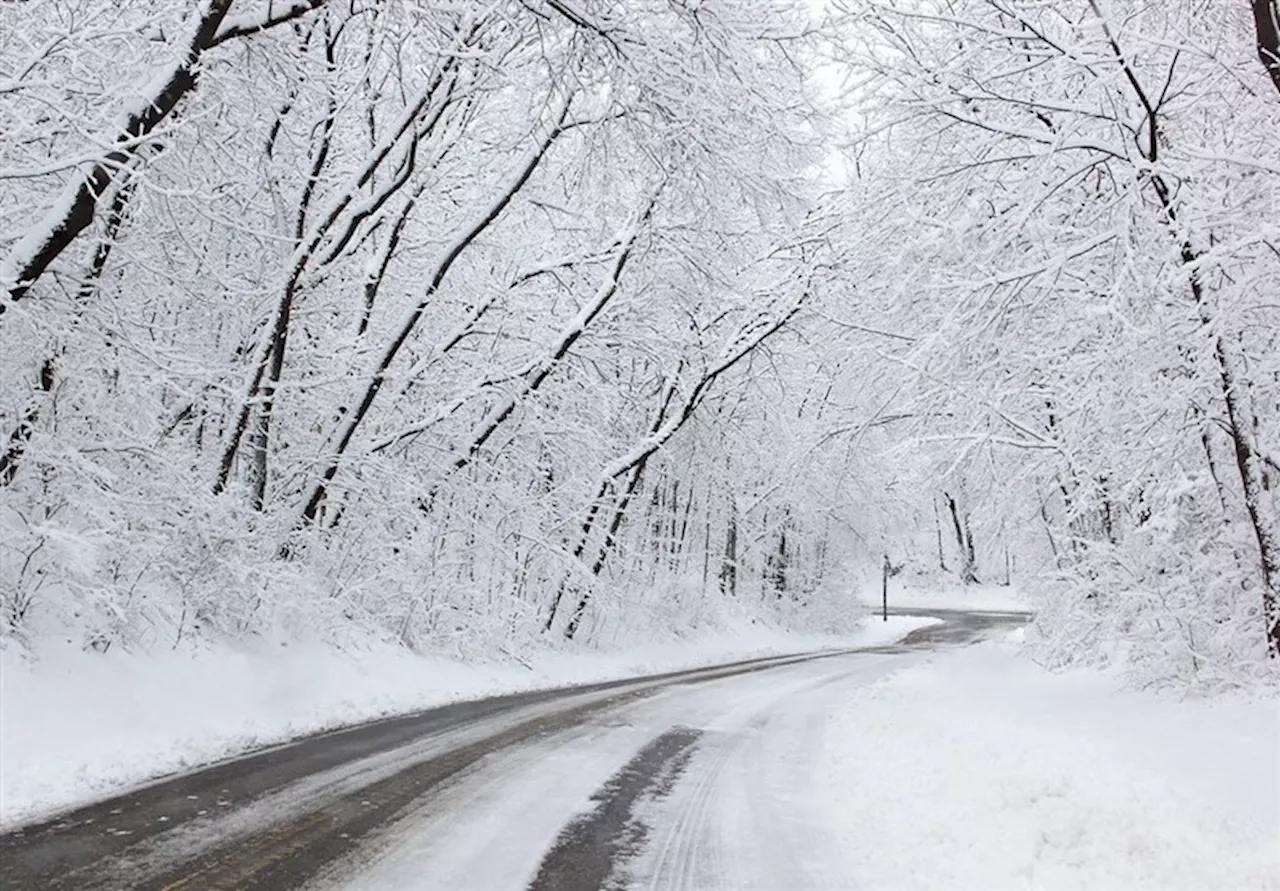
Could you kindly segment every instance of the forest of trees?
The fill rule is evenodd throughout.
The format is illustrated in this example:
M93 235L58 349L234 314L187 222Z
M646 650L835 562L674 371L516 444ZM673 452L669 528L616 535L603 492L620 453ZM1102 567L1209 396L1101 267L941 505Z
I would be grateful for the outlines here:
M0 4L0 632L21 647L55 635L94 649L148 650L264 634L350 642L373 636L441 654L510 654L541 640L604 646L755 617L797 628L847 627L864 577L888 556L919 584L1013 584L1038 604L1032 650L1049 663L1120 658L1151 679L1226 685L1274 669L1280 631L1280 47L1273 0L1062 0L613 0L9 0Z

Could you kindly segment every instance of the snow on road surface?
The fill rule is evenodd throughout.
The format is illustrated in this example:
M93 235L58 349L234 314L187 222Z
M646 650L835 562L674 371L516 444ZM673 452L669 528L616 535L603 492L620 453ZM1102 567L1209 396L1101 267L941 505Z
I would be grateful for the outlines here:
M34 665L0 646L0 827L9 827L117 792L147 780L183 771L256 748L340 726L457 701L520 691L631 677L758 656L890 642L933 620L892 616L887 624L873 618L845 636L793 635L754 624L717 636L605 653L545 653L524 664L465 663L419 656L397 646L342 652L326 646L215 648L197 653L86 653L74 648L45 647Z
M1097 674L1050 675L1018 656L1010 643L991 642L939 653L869 654L843 657L671 689L555 735L493 755L449 789L379 836L359 858L334 866L316 888L368 891L451 888L459 891L565 887L541 880L557 849L588 859L605 849L618 849L606 882L581 886L679 891L809 889L1232 889L1280 888L1280 735L1276 700L1186 702L1147 693L1119 692L1112 680ZM677 733L690 744L657 768L615 826L599 793L633 771L645 747Z
M447 888L470 891L528 888L566 825L599 807L590 798L651 740L675 727L697 732L693 753L670 787L644 798L631 814L643 843L622 861L616 880L631 887L672 889L845 887L839 851L813 834L815 796L810 784L825 706L844 685L862 685L922 656L870 654L801 664L711 682L671 687L635 704L607 712L584 726L494 754L442 796L436 796L386 832L355 860L335 865L316 888L374 891Z

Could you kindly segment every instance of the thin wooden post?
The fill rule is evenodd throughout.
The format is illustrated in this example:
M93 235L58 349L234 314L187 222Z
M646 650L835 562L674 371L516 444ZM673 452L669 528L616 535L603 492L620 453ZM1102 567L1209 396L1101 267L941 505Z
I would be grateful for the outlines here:
M886 622L888 618L887 607L887 600L888 582L890 567L889 557L885 554L882 571L882 620Z

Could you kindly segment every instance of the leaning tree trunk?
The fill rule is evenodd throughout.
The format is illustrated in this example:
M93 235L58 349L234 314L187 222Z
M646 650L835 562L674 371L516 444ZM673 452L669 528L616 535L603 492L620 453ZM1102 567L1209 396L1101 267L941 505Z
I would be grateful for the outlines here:
M1236 381L1229 353L1219 336L1216 347L1237 463L1241 470L1246 505L1258 544L1263 582L1263 605L1269 654L1274 658L1280 658L1280 532L1273 507L1267 503L1269 486L1263 461L1239 425L1243 421L1246 410L1240 381ZM1280 92L1280 13L1274 0L1251 0L1255 22L1258 55L1276 89Z
M1226 410L1227 432L1231 440L1245 507L1257 547L1264 630L1269 656L1280 659L1280 530L1270 498L1262 455L1251 434L1254 426L1243 371L1243 361L1235 355L1232 342L1221 330L1214 330L1213 340L1216 382ZM1090 1L1123 73L1144 112L1146 141L1137 146L1152 171L1149 178L1167 226L1177 242L1193 298L1203 325L1210 331L1215 329L1215 311L1199 272L1204 251L1193 244L1182 224L1175 186L1159 170L1162 127L1160 118L1161 104L1144 87L1095 0ZM1274 0L1253 0L1259 54L1278 91L1280 88L1280 71L1276 70L1278 33Z
M149 83L142 99L129 99L115 118L120 124L117 132L100 141L109 148L83 165L61 194L0 262L0 286L12 302L22 301L51 265L96 218L100 201L127 170L143 146L198 84L203 54L226 41L247 37L305 15L321 5L325 0L299 0L241 16L228 16L234 0L207 0L189 21L190 33L175 49L175 59ZM5 313L6 303L0 296L0 317Z
M15 427L10 433L0 457L0 486L7 486L14 480L28 443L39 421L41 410L52 397L56 381L57 356L61 351L55 349L42 362L37 381L37 388ZM111 201L104 231L92 253L89 266L77 292L77 301L82 305L95 294L100 280L106 268L126 218L130 201L135 191L136 180L126 179L120 185Z
M259 416L253 435L253 449L262 455L271 424L269 413L274 403L274 393L282 373L291 316L304 274L311 268L324 267L336 260L348 247L360 224L405 186L412 171L418 141L435 127L450 104L458 69L453 61L440 68L400 115L385 139L374 147L338 197L313 222L307 222L317 180L331 149L334 105L330 106L324 122L319 151L313 154L313 164L299 206L289 273L281 292L268 337L258 357L224 449L213 491L220 495L226 488L242 442L248 432L256 409ZM360 200L380 170L385 170L397 152L400 148L396 174ZM464 47L471 35L461 38ZM255 472L264 475L260 466Z
M301 515L301 524L311 524L316 520L322 504L356 434L388 377L391 366L417 326L456 261L502 214L514 197L521 191L562 132L570 103L566 100L561 107L553 126L526 160L513 180L501 191L478 219L455 239L434 269L424 293L396 335L384 350L356 408L346 416L343 428L318 480L313 486Z

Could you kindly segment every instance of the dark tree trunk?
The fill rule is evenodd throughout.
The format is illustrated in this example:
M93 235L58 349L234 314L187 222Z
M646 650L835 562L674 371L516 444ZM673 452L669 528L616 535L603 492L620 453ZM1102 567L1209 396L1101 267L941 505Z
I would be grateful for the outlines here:
M708 499L705 521L703 528L704 535L703 546L702 579L702 586L705 591L708 588L710 580L710 562L712 543L712 530L711 513L709 509L710 503L710 499Z
M971 528L970 516L966 510L963 519L963 524L966 548L965 555L965 564L964 571L966 584L979 582L976 573L976 558L973 534Z
M785 525L779 532L777 549L771 559L770 581L779 599L783 597L787 591L788 585L788 566L789 556L787 535Z
M38 421L40 410L51 394L55 383L54 362L53 358L47 358L42 365L37 383L38 390L15 429L11 433L0 458L0 485L9 485L15 477L19 464Z
M15 302L24 298L50 265L94 220L100 199L109 192L111 185L137 154L140 147L139 140L150 135L197 85L200 58L204 51L214 44L217 33L231 5L232 0L211 0L196 25L195 32L182 52L181 59L146 102L124 117L116 142L120 147L108 152L87 167L49 214L34 227L42 236L36 251L16 262L8 297ZM0 300L0 316L4 313L5 303Z
M592 578L598 577L602 571L609 554L613 548L630 502L640 485L648 459L644 459L637 464L620 499L615 505L612 517L604 538L600 545L590 571ZM581 594L565 629L565 638L570 641L575 637L590 601L590 589L584 589Z
M962 520L956 500L948 493L944 493L953 523L954 530L962 563L960 573L962 581L967 585L977 583L975 551L969 526L967 514Z
M680 571L687 545L687 537L689 533L690 519L694 505L694 489L690 486L690 492L686 498L684 510L679 512L678 518L673 514L673 545L671 553L671 567L673 571Z
M37 392L9 437L4 452L0 454L0 485L9 485L16 475L21 458L38 422L41 407L52 393L55 381L56 357L51 355L42 362L38 378ZM104 232L93 253L89 268L77 292L77 299L82 305L94 293L105 270L126 218L128 207L134 192L134 180L127 180L117 190L111 202ZM61 350L53 350L60 355Z
M256 366L224 452L213 490L215 495L224 492L242 442L256 408L262 416L255 426L254 448L265 448L271 425L270 414L282 370L291 315L304 272L313 265L324 266L336 259L347 246L360 223L403 187L411 171L417 140L421 138L418 119L442 88L446 99L428 116L424 128L428 133L438 122L452 95L452 82L445 83L456 67L451 62L440 71L400 118L392 140L377 149L353 183L320 220L308 227L307 218L315 187L331 148L335 99L331 99L320 142L299 205L299 213L295 221L295 258L275 313L271 335ZM377 200L363 202L358 212L348 213L360 190L369 185L406 132L410 139L398 173L378 192ZM327 238L332 242L324 257L316 259ZM307 520L314 519L315 511L308 507ZM265 483L265 471L253 486ZM254 467L266 466L264 456ZM382 385L380 375L375 382L375 390Z
M1101 503L1099 507L1099 521L1103 532L1108 542L1113 546L1117 544L1117 539L1115 529L1113 504L1110 493L1108 476L1104 474L1098 477L1098 481L1101 494Z
M1045 531L1047 540L1056 565L1062 567L1062 558L1053 533L1053 525L1049 517L1047 505L1042 497L1040 504L1040 515L1044 523Z
M1280 541L1276 537L1276 519L1268 513L1270 501L1264 479L1263 462L1246 430L1251 426L1246 420L1249 411L1244 404L1239 382L1235 378L1234 363L1229 362L1221 335L1215 346L1229 422L1228 429L1242 485L1245 506L1258 547L1259 567L1262 585L1264 629L1269 653L1273 658L1280 658Z
M430 305L457 259L499 218L513 199L523 188L564 130L563 125L568 112L568 103L564 103L556 122L514 180L479 219L456 241L434 270L424 294L415 307L407 321L384 351L359 403L347 416L345 426L318 480L313 487L302 512L301 523L307 525L315 521L327 494L329 486L335 478L356 433L369 412L387 378L390 368ZM483 434L468 454L467 461L496 428L496 424ZM623 254L623 264L629 251Z
M269 471L269 456L277 396L282 378L288 346L292 311L297 301L301 277L311 257L308 251L296 266L285 288L276 315L271 337L269 367L260 395L255 426L250 440L251 456L250 504L259 512L265 508ZM330 92L312 155L312 161L298 203L294 225L294 251L302 248L307 232L307 218L332 147L332 137L338 111L337 96ZM337 68L335 54L337 37L332 33L327 14L324 21L324 56L327 70L332 73Z
M575 560L581 561L592 538L592 533L608 499L612 496L618 505L615 489L617 475L602 478L582 525L573 554ZM663 427L676 392L675 387L668 382L663 388L662 397L649 429L650 436ZM627 493L621 502L623 510L639 483L649 455L645 454L626 470L630 472ZM544 624L544 632L550 632L553 628L565 595L569 587L569 581L565 580L559 585ZM604 558L621 521L616 510L611 532L606 534L606 540L592 568L593 576L603 568ZM584 606L575 611L575 617L579 615ZM571 626L576 633L576 623L571 622ZM573 636L566 630L566 636Z
M937 552L940 570L947 573L948 569L945 558L941 519L936 500L934 502L935 525Z
M1256 33L1256 45L1258 56L1277 90L1280 91L1280 15L1277 10L1275 0L1251 0Z
M722 592L731 596L736 596L737 590L738 544L738 532L735 509L731 503L720 570L720 587Z

